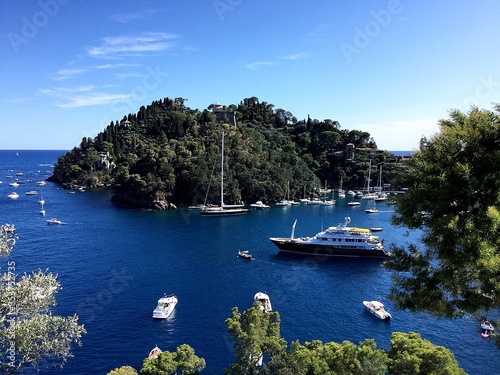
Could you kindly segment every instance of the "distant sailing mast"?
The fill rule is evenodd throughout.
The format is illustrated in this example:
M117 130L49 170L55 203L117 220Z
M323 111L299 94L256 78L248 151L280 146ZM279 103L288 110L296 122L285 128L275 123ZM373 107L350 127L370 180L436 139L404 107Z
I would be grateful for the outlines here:
M221 177L220 200L221 204L220 207L204 207L201 212L201 216L226 216L237 215L247 213L251 210L243 208L241 209L242 205L225 205L223 200L224 194L224 132L222 132L221 160Z

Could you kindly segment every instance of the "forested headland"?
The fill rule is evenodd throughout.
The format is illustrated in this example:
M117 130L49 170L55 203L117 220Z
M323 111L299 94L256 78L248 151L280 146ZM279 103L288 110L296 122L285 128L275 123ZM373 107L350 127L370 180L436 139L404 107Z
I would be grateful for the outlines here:
M224 203L252 203L257 200L276 202L287 196L294 198L318 196L320 187L327 183L329 188L338 188L341 182L344 189L359 189L365 187L371 174L371 187L377 183L379 167L383 166L383 183L397 184L398 177L405 168L400 158L385 150L379 150L373 137L366 131L342 129L339 122L331 119L318 120L310 118L299 120L290 112L253 97L244 99L237 105L224 106L214 103L204 110L192 109L184 105L187 99L166 97L112 122L93 138L84 138L79 145L58 159L50 179L68 188L85 187L89 188L108 187L114 191L114 200L134 207L166 209L185 204L220 203L220 187L221 133L225 132L225 160Z

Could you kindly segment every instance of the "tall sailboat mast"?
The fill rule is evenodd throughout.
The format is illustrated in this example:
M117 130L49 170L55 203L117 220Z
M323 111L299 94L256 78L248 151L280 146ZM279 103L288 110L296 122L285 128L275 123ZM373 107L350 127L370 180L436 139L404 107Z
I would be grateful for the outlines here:
M221 162L221 193L220 191L221 197L221 207L224 207L223 197L224 173L224 132L222 132L222 140L221 153L222 157Z

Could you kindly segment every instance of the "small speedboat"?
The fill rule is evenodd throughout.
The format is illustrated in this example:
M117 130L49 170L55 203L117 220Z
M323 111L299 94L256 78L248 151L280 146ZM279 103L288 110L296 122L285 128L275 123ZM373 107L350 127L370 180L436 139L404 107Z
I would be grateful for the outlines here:
M244 250L245 251L239 250L238 251L238 256L242 258L252 260L252 255L248 252L250 251Z
M379 213L379 210L377 208L373 207L374 208L369 208L364 211L367 213Z
M63 223L59 220L55 218L51 218L51 219L46 220L48 224L61 224Z
M493 331L494 329L494 327L492 323L487 320L483 320L481 323L481 329L484 331Z
M392 318L391 314L384 309L384 305L379 301L363 301L363 305L365 306L366 310L370 312L373 315L382 320L389 320Z
M348 201L348 206L360 206L361 204L360 202L356 201L350 201L349 203Z
M261 201L257 201L256 203L249 205L252 207L259 209L266 209L270 208L270 206L265 204Z
M153 359L157 358L162 351L158 346L155 346L149 353L148 357L149 359Z
M170 316L179 300L177 298L175 295L169 295L165 294L162 298L159 299L156 307L153 312L153 318L158 319L166 319Z
M261 304L261 308L264 313L270 312L272 311L272 307L269 296L266 294L262 292L257 292L254 297L254 301L256 302L260 302Z
M19 198L19 194L15 192L13 192L7 196L9 197L7 198L14 200Z

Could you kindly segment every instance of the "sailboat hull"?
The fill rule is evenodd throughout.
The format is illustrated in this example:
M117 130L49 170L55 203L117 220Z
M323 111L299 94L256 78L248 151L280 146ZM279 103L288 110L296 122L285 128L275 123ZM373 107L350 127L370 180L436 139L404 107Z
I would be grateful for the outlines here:
M227 209L219 208L217 209L212 209L202 210L201 213L202 216L233 216L247 213L251 210L242 208L232 209Z

